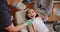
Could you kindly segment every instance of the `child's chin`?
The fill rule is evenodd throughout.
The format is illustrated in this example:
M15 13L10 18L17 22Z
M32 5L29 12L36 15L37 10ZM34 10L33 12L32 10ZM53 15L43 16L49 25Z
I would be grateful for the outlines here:
M32 19L34 17L29 18Z
M32 16L31 19L33 18Z

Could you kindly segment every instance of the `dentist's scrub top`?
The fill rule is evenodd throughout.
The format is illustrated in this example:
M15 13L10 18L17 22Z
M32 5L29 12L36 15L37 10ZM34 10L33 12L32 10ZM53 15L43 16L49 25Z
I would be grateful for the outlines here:
M38 18L35 18L33 22L33 26L36 28L37 32L49 32L49 30L40 17L36 17Z
M3 28L10 26L12 22L11 21L11 11L9 10L7 2L4 0L0 0L0 32L8 32Z

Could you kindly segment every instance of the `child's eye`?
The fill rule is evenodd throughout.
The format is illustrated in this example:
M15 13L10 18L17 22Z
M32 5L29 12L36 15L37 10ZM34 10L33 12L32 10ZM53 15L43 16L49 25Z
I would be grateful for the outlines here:
M32 12L27 13L30 14Z
M31 12L34 13L34 11Z

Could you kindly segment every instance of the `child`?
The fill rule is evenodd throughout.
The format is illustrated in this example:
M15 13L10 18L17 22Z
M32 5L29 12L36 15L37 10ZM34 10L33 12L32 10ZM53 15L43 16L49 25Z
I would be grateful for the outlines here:
M32 24L28 26L29 30L29 32L49 32L49 30L43 22L42 20L39 16L33 9L28 9L30 10L26 11L26 16L25 16L27 20L34 18L34 20Z

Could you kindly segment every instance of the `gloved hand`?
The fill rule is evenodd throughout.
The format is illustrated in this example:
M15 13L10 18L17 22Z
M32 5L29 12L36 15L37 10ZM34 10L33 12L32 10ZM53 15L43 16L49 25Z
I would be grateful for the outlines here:
M31 19L29 20L28 20L23 24L26 26L27 26L31 24L33 24L31 23L35 20Z

